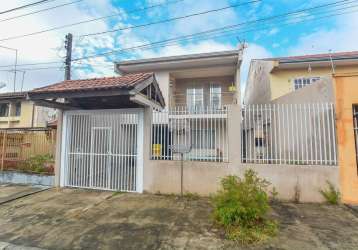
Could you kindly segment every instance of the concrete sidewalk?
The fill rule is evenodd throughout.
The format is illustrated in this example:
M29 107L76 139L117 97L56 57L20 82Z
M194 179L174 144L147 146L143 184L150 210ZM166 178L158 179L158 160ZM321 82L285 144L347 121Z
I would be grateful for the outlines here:
M0 241L7 242L22 246L37 247L45 249L180 249L285 249L312 249L317 250L340 249L358 249L358 217L345 206L333 206L317 204L274 203L271 215L280 223L280 232L276 238L262 244L248 247L239 245L225 239L221 231L213 225L211 214L212 210L210 202L207 198L193 199L181 199L175 196L168 196L145 194L119 193L71 189L52 189L38 193L0 205Z
M35 186L25 185L5 184L0 184L0 205L17 199L23 197L43 191L49 189L49 187L45 186Z

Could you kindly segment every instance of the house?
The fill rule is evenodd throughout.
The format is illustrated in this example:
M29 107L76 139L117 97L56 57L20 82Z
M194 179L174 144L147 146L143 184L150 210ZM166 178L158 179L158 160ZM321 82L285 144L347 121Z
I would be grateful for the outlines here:
M55 112L53 110L39 106L36 106L33 101L27 100L27 92L13 92L11 93L4 93L0 94L0 128L27 128L42 127L46 127L48 122L54 119Z
M230 138L226 135L240 126L240 105L238 89L241 60L240 50L230 51L120 62L115 64L116 70L122 74L118 77L65 81L41 88L29 92L29 98L38 104L63 110L63 117L59 117L57 166L56 171L57 185L127 191L180 192L180 176L177 175L180 164L177 153L186 146L184 142L189 142L194 150L190 158L191 167L184 172L185 190L206 194L217 189L220 179L232 171L235 162L240 162L240 154L230 153L230 148L240 151L240 132ZM211 171L203 171L209 164L213 165ZM154 152L155 147L161 148L159 154ZM162 121L152 121L162 115Z
M189 192L207 195L218 190L222 178L228 175L237 175L242 176L247 169L253 169L261 176L268 180L277 188L280 198L287 200L299 196L301 201L323 201L318 190L326 185L326 179L337 184L338 174L334 152L330 154L332 147L325 151L316 149L321 154L302 154L305 143L296 139L301 136L295 132L294 154L276 155L272 158L261 158L247 154L247 131L257 127L266 135L278 144L282 143L277 129L275 134L268 113L262 107L241 107L239 83L242 55L240 50L116 62L115 69L121 76L104 78L73 80L64 81L30 91L27 96L38 105L59 109L55 175L57 186L138 192L182 193ZM315 146L324 138L335 138L335 131L331 125L334 120L331 114L325 117L330 127L321 131L322 123L316 123L310 127L317 138ZM276 117L286 117L286 112L277 109ZM255 139L254 143L261 145L264 141ZM273 152L271 147L266 147L264 152ZM278 118L280 126L285 125L282 119Z
M192 149L186 154L186 158L193 160L201 160L228 161L228 155L226 133L227 127L224 120L219 118L227 114L225 108L229 105L239 106L239 100L241 55L239 50L230 51L159 58L117 62L115 68L117 72L123 75L130 73L147 72L153 72L167 104L166 108L171 114L166 118L157 112L153 114L154 121L152 149L158 153L152 156L157 159L163 158L178 159L179 155L175 155L170 148L171 142L178 144L187 144ZM179 126L185 126L190 130L186 135L190 140L184 136L169 132ZM214 123L209 123L205 118L211 119L215 117ZM182 118L186 113L186 119ZM199 115L202 119L197 119Z
M246 104L259 104L275 102L286 102L285 99L289 99L288 103L292 103L293 99L298 100L295 102L303 102L302 97L307 102L334 102L331 82L333 73L340 73L355 72L358 68L358 51L352 52L346 52L326 54L306 55L302 56L282 57L263 59L256 59L251 61L243 102ZM307 89L306 87L318 82L321 82Z
M251 64L244 99L246 110L243 120L244 159L249 162L255 161L267 163L269 161L284 162L293 161L301 165L310 164L316 160L319 164L337 166L338 171L335 178L330 180L341 190L343 202L358 204L357 153L357 111L356 104L358 104L356 83L358 82L358 51L348 52L252 60Z

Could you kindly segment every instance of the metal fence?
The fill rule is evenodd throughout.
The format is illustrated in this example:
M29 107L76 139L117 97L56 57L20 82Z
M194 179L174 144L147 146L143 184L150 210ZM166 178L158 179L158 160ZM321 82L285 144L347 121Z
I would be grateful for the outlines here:
M61 181L64 186L88 188L93 189L116 190L131 192L141 190L140 166L139 157L141 153L139 150L141 144L140 141L143 137L142 130L142 119L140 115L140 111L135 109L112 111L69 111L65 112L64 121L64 135L63 161L62 177Z
M153 112L153 118L151 136L151 155L153 160L179 160L180 156L175 152L174 148L178 148L183 147L190 148L190 152L184 155L184 160L220 162L228 161L228 140L227 136L228 116L228 109L226 106L220 107L200 107L189 109L185 106L181 107L176 107L160 112Z
M312 104L270 104L248 105L244 106L242 110L242 159L243 163L282 164L309 165L337 165L337 154L336 133L335 114L334 105L331 103L314 103Z
M56 130L52 129L42 128L18 128L14 129L13 128L9 129L0 129L0 147L1 170L7 169L16 170L26 170L26 165L22 164L27 160L33 157L38 156L45 156L48 158L53 158L55 153L55 148ZM49 173L53 172L53 166L48 169ZM27 169L30 171L32 169Z

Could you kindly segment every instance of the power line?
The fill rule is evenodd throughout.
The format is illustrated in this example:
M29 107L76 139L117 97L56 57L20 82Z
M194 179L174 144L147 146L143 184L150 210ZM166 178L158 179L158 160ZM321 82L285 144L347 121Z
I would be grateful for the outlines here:
M191 37L203 34L212 33L218 31L220 31L226 29L231 29L239 27L245 25L249 24L253 24L259 22L267 21L276 19L281 17L285 17L301 13L308 11L330 6L335 5L339 4L337 3L342 3L347 2L347 0L343 0L328 4L320 5L313 7L303 9L296 11L292 11L285 13L264 18L248 21L233 25L230 25L219 28L212 29L187 35L180 36L176 37L155 42L153 42L133 47L129 48L114 50L113 50L106 52L83 57L81 58L77 58L73 59L73 61L77 61L96 57L106 56L108 55L117 53L131 49L135 49L148 46L164 43L174 41L178 39L185 38L191 38Z
M75 26L91 22L97 21L114 17L116 17L122 13L117 13L115 14L109 15L91 19L70 24L55 27L43 30L25 34L0 39L0 41L5 41L17 39L26 37L36 35L53 31L66 28ZM171 1L167 1L164 3L157 4L148 6L147 7L130 10L126 12L128 14L147 10L158 7L176 3L184 1L185 0L175 0Z
M90 36L101 35L103 34L126 30L138 28L150 26L152 25L164 23L174 21L188 18L201 15L217 12L229 9L234 8L245 5L258 2L260 2L263 0L255 0L253 1L245 2L227 6L210 10L191 14L172 18L162 20L138 25L121 28L109 30L101 32L91 33L78 36L81 37L86 37Z
M118 50L114 50L107 52L103 53L75 59L71 61L78 62L84 60L109 54L119 53L132 50L153 48L167 46L171 43L177 43L177 42L195 38L208 37L214 35L218 36L218 34L236 31L241 26L244 24L254 24L255 22L270 21L275 20L274 17L277 19L277 17L288 17L289 15L298 14L303 11L307 11L307 8L302 10L296 11L269 17L263 18L242 23L235 25L231 25L229 30L225 30L224 28L214 29L202 32L198 32L193 34L182 36L155 42L144 44L138 46L125 48ZM287 24L280 23L281 26L286 25L295 24L307 21L300 16L296 16L296 17L289 19ZM334 15L330 15L319 17L319 18L311 16L311 20L327 18L344 14L356 12L355 10L350 12L342 13L335 13ZM63 63L61 62L48 62L44 63L36 63L17 65L20 66L39 65L48 64ZM335 12L349 8L355 7L357 6L349 6L344 8L329 10L324 11L327 12L335 11ZM268 27L261 28L259 29L252 29L242 32L246 33L259 30L263 30ZM302 21L293 23L294 18ZM13 65L3 65L2 67L10 67ZM356 0L350 2L350 4L358 1ZM309 9L316 8L319 6L308 8ZM214 30L217 33L212 34Z
M0 19L0 22L3 22L19 18L35 14L51 10L62 7L69 5L75 4L84 1L82 0L78 0L76 1L75 1L63 4L57 5L52 7L46 8L39 10L35 11L20 15L3 19Z
M41 4L48 2L55 1L57 0L42 0L40 1L39 1L28 4L16 7L8 10L2 11L1 10L0 14L3 14L15 11L26 8Z

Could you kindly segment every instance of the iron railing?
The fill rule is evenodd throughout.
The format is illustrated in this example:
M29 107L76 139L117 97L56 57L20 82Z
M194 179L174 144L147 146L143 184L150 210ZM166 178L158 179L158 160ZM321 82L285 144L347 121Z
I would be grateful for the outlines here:
M312 103L310 104L261 104L247 105L243 107L242 112L243 117L242 122L242 163L279 164L306 165L337 165L337 152L336 133L335 114L334 105L331 103Z

